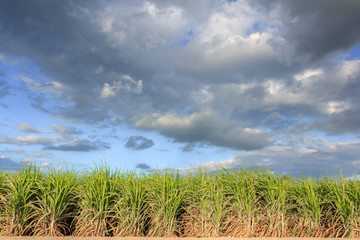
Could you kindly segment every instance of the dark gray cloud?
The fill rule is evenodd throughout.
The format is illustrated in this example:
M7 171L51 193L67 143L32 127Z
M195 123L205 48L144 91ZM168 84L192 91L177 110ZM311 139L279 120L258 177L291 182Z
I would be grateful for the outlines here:
M311 176L326 175L330 176L339 175L341 170L344 176L353 176L360 173L360 163L359 154L360 152L359 143L334 143L324 141L324 145L320 146L307 146L303 148L298 148L290 146L272 146L259 150L236 154L232 159L216 162L210 162L185 168L179 169L182 172L197 171L201 166L201 169L209 171L218 171L223 168L230 169L240 169L244 167L251 168L260 168L263 166L277 174L287 174L300 177L302 174L306 176Z
M240 154L235 157L236 161L243 163L248 162L247 166L251 166L254 163L259 163L263 162L264 165L279 174L284 173L298 176L302 173L311 176L323 174L329 174L330 175L337 174L338 176L340 169L345 176L351 176L357 173L358 175L360 171L359 160L359 143L331 143L330 145L322 148L312 149L297 149L289 148L283 149L269 148L262 151L246 154Z
M136 168L144 170L150 170L151 168L152 167L145 163L138 163L140 164L136 164Z
M314 123L315 128L330 134L340 135L344 133L355 134L360 132L360 107L358 103L360 102L360 97L358 93L360 92L360 75L355 76L348 76L345 84L336 90L332 90L332 98L340 102L334 102L334 108L338 108L339 111L329 115L326 118L316 119Z
M191 143L193 144L187 144L183 147L180 149L184 152L192 152L196 146L194 145L196 144Z
M353 109L342 112L334 114L333 114L327 118L322 120L316 120L314 126L315 128L328 133L332 135L337 135L347 133L351 134L358 133L360 132L360 108L357 106Z
M184 117L180 117L174 114L159 115L161 114L149 116L139 117L136 121L136 127L148 130L156 130L165 136L172 138L177 142L208 144L223 147L232 148L236 150L249 150L260 149L272 144L272 141L267 133L259 130L243 127L239 127L237 123L228 121L216 113L211 111L197 113Z
M4 80L0 79L0 99L4 98L5 96L10 94L9 89L10 91L10 87L8 83ZM6 108L7 108L9 107L5 104L1 102L0 101L0 106ZM1 76L3 74L0 74L0 78Z
M9 91L10 87L8 83L4 80L0 79L0 99L6 96L7 95L9 95Z
M100 142L92 142L88 140L84 139L78 139L71 142L59 145L49 145L44 147L43 150L47 150L66 151L85 152L95 151L107 149L110 149L110 146L108 144Z
M131 136L125 145L125 147L130 149L137 150L142 150L147 149L153 146L154 144L153 140L145 138L146 137L140 136Z
M314 60L318 60L333 52L340 51L346 52L360 41L360 27L358 23L360 20L360 16L358 13L360 10L360 5L359 1L353 0L346 0L342 1L332 0L321 0L317 1L305 0L297 0L293 1L279 0L270 1L264 0L258 0L257 2L265 6L270 11L278 8L280 12L278 16L284 31L282 34L288 44L292 46L295 51L293 57L300 56Z

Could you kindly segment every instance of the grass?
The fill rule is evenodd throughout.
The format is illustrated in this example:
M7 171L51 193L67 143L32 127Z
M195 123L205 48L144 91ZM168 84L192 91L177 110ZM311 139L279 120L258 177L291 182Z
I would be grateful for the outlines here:
M0 235L7 236L102 236L207 237L216 236L231 237L360 237L360 181L353 179L320 177L314 178L295 178L288 176L278 176L263 168L252 170L244 168L237 170L226 170L213 174L199 170L196 174L180 175L176 171L152 172L147 175L113 170L103 164L80 174L70 171L59 171L51 170L44 172L34 166L24 166L22 171L0 172Z
M72 172L61 172L53 170L49 170L49 172L43 175L41 180L36 182L37 195L33 201L29 203L31 213L29 215L31 220L29 224L34 235L63 236L69 234L71 231L70 224L67 220L71 217L76 206L75 190L77 185L77 176Z

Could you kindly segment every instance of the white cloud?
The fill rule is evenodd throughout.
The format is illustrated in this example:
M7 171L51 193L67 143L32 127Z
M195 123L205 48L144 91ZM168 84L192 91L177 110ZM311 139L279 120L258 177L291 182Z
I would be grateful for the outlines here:
M26 154L25 157L28 158L42 158L46 157L50 158L48 157L52 158L53 156L53 154L49 152L37 152L39 153L30 154Z
M34 164L38 161L36 159L24 158L22 161L23 163L28 164Z
M51 165L50 164L49 162L43 162L45 163L41 163L39 167L41 168L39 169L47 168Z
M127 92L139 94L142 92L142 86L143 88L142 80L137 81L128 75L122 75L119 81L114 81L111 85L107 83L105 83L101 92L101 98L106 98L114 96L121 90L123 89Z
M53 131L58 134L62 137L69 137L71 135L83 133L81 131L73 127L65 126L66 125L52 124L47 125L52 128L53 128Z
M29 135L27 136L19 136L15 138L14 137L14 142L21 145L42 144L48 144L54 142L52 139L45 137L37 136L33 135Z
M55 168L56 171L60 171L64 168L61 166L59 166Z
M125 2L119 2L111 5L101 12L94 12L93 20L99 27L102 32L106 34L108 44L114 48L125 48L133 51L154 50L173 44L180 32L185 30L185 26L186 20L183 16L183 9L174 5L166 7L158 7L156 3L147 2L142 3L129 4Z
M208 103L212 103L210 102L214 101L214 95L209 89L209 87L204 87L206 88L201 88L197 90L194 94L194 100L199 103L205 104Z
M329 115L336 113L340 113L345 111L351 108L351 103L348 101L329 101L326 110Z
M51 131L43 131L39 130L32 126L26 123L22 123L17 126L18 130L19 130L26 133L48 133Z
M15 150L10 150L10 152L18 153L22 153L25 152L24 149L13 149Z
M322 69L308 69L303 72L295 75L294 77L295 79L306 87L311 87L312 84L322 78L324 73Z
M223 168L228 169L234 168L234 166L242 167L241 166L241 162L237 161L234 159L230 159L218 162L212 161L196 165L191 165L190 167L182 168L177 168L174 170L179 170L179 172L183 174L194 173L200 170L204 171L210 172L222 170ZM166 170L161 168L159 169L156 170Z
M56 95L60 95L68 89L63 83L54 81L52 82L37 82L34 80L26 76L22 75L21 74L20 79L28 85L31 89L43 92L51 93Z

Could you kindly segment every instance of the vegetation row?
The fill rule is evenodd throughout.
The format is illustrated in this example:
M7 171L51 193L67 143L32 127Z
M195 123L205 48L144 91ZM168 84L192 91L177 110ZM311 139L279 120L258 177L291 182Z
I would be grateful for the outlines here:
M60 171L50 170L44 173L34 166L26 166L22 171L0 172L0 235L13 236L62 236L66 235L81 236L103 236L210 237L214 236L253 237L360 237L360 180L354 180L323 177L311 178L295 178L287 176L278 176L263 168L253 170L245 169L228 171L224 170L215 174L209 174L200 170L195 174L181 175L172 171L143 174L128 172L112 171L107 165L100 165L81 174L70 171Z

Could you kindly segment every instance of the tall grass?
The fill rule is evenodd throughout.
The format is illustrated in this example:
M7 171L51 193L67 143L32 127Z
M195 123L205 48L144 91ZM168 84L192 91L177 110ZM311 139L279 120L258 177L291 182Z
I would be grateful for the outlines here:
M119 191L115 197L115 201L113 217L114 217L113 235L122 237L129 236L145 236L146 226L147 222L146 222L149 212L149 207L146 201L147 201L145 189L145 182L146 178L144 174L138 176L133 172L129 172L121 176L118 183Z
M189 186L188 195L188 199L186 209L187 214L185 223L187 226L184 230L185 236L195 236L199 237L210 236L220 236L225 226L224 222L229 211L229 199L226 197L225 190L220 180L221 176L219 175L212 176L200 170L198 174L187 178L187 186Z
M145 236L164 237L168 236L191 237L208 237L212 236L233 237L350 237L355 238L360 236L360 180L355 179L319 177L315 178L305 177L297 179L289 176L278 176L265 169L253 169L225 170L211 174L200 170L194 174L181 175L172 171L150 173L147 175L113 170L104 164L79 174L71 171L59 171L51 170L44 172L34 166L24 166L22 171L0 172L0 235L19 236L23 235L54 236L74 235L79 236Z
M292 192L292 182L290 178L284 177L280 178L276 176L269 171L258 171L258 177L259 181L258 186L262 200L263 207L265 211L267 225L267 228L263 230L264 236L269 236L284 237L286 233L288 225L291 221L292 199L291 200Z
M227 233L232 236L242 236L249 237L253 236L254 231L259 220L257 213L259 212L259 197L256 191L255 182L256 184L256 179L253 171L244 168L237 171L230 171L224 170L227 175L223 175L223 183L227 195L230 196L231 212L231 217L232 217L230 226L227 229Z
M177 236L179 216L183 210L184 201L185 199L186 187L181 179L179 174L168 172L163 173L155 172L148 176L146 187L147 201L149 208L151 221L150 222L148 234L150 236Z
M298 183L297 187L294 188L295 199L297 207L298 215L301 217L298 219L298 223L296 227L296 231L302 236L314 236L319 237L321 233L325 230L321 228L321 220L323 216L324 212L324 207L325 203L320 191L320 183L312 178L307 178L303 177Z
M31 220L29 226L33 227L33 235L63 236L71 232L70 225L74 215L74 210L76 206L75 201L75 190L77 182L76 180L77 176L74 172L62 172L51 170L46 174L44 174L44 179L36 183L38 190L38 194L35 200L28 205L32 211L29 215Z
M117 190L117 185L116 183L119 175L117 171L112 172L108 166L103 165L101 166L97 166L92 170L87 170L81 178L77 189L76 190L76 196L78 200L78 213L75 217L76 227L74 234L77 236L110 236L109 227L113 224L111 215L115 204L115 198Z
M29 233L29 224L31 212L30 204L35 200L38 193L37 182L42 181L42 175L36 167L28 166L21 171L16 171L11 174L2 175L2 182L0 191L2 195L0 199L1 213L1 235L23 235Z

